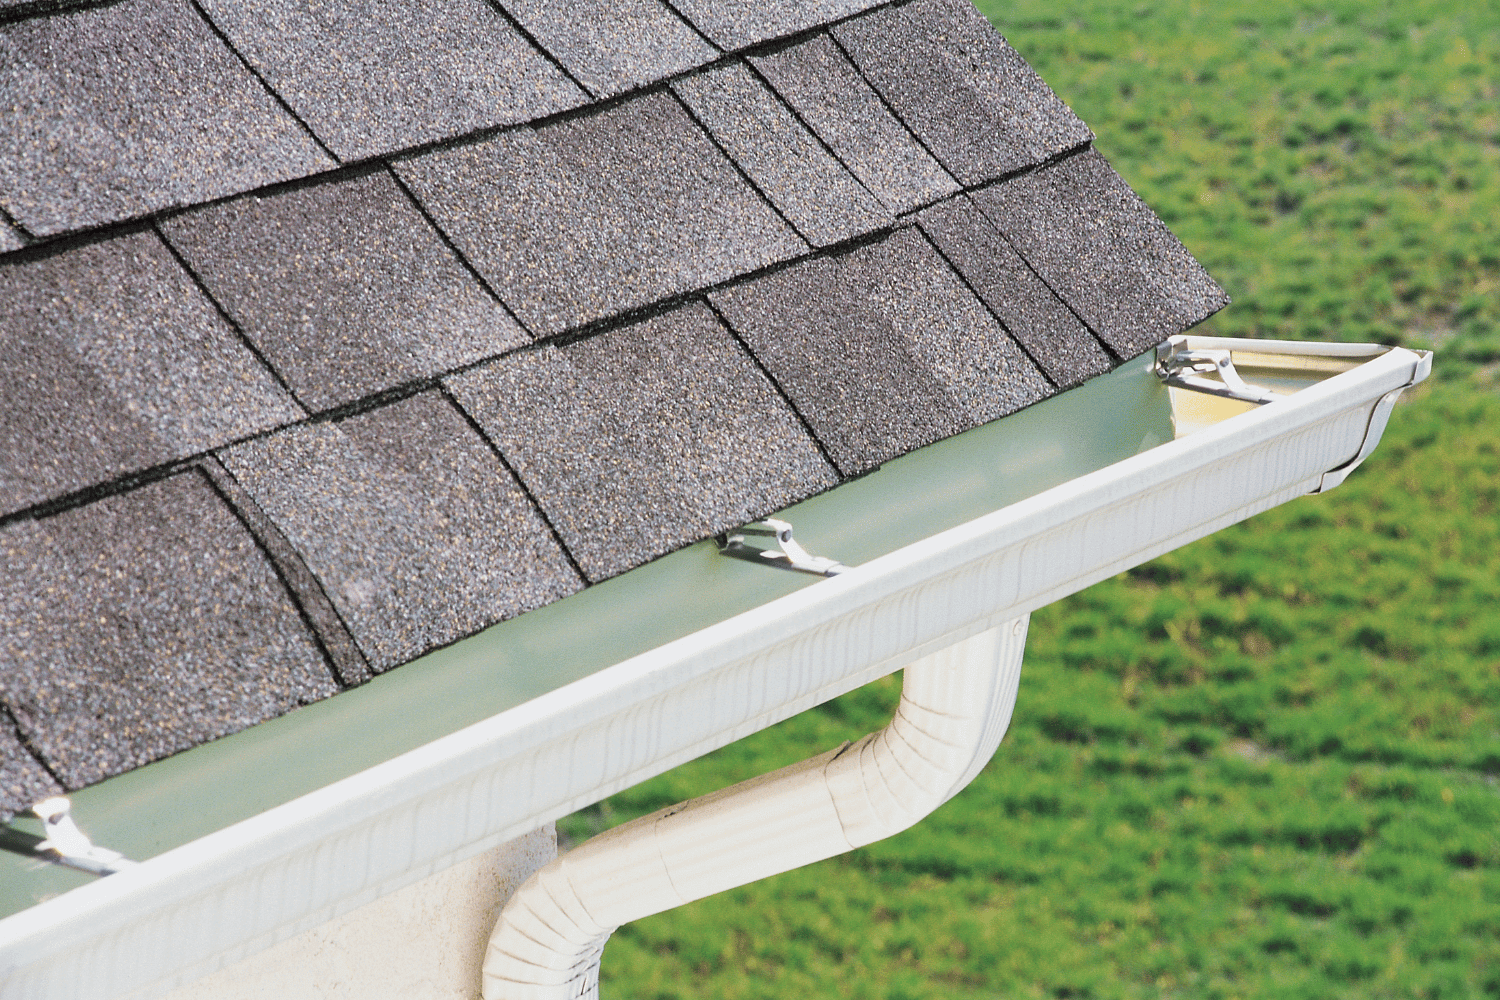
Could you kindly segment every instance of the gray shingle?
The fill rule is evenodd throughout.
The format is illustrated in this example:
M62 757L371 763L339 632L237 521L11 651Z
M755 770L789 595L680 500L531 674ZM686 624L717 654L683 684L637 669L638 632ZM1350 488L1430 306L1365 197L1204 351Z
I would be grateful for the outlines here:
M862 72L953 175L967 187L1037 163L1091 139L1092 134L967 0L917 0L905 6L886 8L836 27L833 32Z
M891 216L756 77L745 64L736 61L675 82L673 89L727 152L800 233L815 246L825 246L891 223Z
M242 343L151 231L76 246L38 259L0 261L0 397L0 512L7 512L163 461L193 454L304 415Z
M873 7L885 0L677 0L677 8L717 44L727 50L735 50L819 26Z
M585 102L588 98L494 8L481 0L382 0L377 4L345 0L201 0L209 15L290 106L339 157L348 160L395 151L488 127L532 120Z
M4 253L21 248L26 245L26 241L22 234L12 226L4 219L0 217L0 253Z
M396 168L441 225L530 329L544 335L711 284L806 251L805 244L746 183L668 93L654 93L599 113L502 134L482 143L431 153L398 163Z
M375 670L385 670L507 618L568 595L582 585L537 512L493 452L443 396L425 393L340 422L301 425L225 450L220 459L296 547L340 613Z
M0 635L0 695L28 738L70 788L76 788L279 715L337 691L324 660L258 546L200 475L189 472L40 521L21 521L0 532L0 617L9 625Z
M528 30L537 41L593 93L606 98L693 68L713 59L718 54L660 0L617 0L607 5L591 0L505 0L504 7Z
M0 200L13 219L41 237L135 216L171 206L195 203L323 170L332 162L219 40L185 0L123 0L117 3L0 26Z
M973 199L1038 272L1119 356L1130 358L1183 331L1224 307L1230 300L1192 255L1096 151L1091 149L1059 163L976 193Z
M861 473L890 458L1019 409L1051 391L1041 374L921 235L908 226L877 243L835 257L810 260L709 296L788 394L845 474Z
M24 811L42 800L61 793L62 789L26 749L8 712L0 710L0 822L17 813Z
M313 408L326 408L492 356L529 341L529 337L472 276L384 170L331 183L317 183L268 197L246 196L164 221L162 230L214 295L304 402Z
M594 581L619 573L676 548L769 513L834 484L835 476L784 400L705 307L695 303L656 318L607 332L566 347L521 352L448 380L459 400L489 433L541 503L586 574Z
M960 196L924 210L918 218L919 224L963 277L1055 384L1066 389L1111 369L1111 359L1088 329L1030 268L1027 263L967 198Z
M893 212L905 212L960 190L958 185L893 115L827 34L750 60L857 177Z

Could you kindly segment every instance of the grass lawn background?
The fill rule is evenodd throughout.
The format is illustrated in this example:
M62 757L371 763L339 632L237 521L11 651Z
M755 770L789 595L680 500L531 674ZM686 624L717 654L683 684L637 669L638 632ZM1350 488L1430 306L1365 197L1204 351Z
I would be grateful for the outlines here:
M1228 289L1236 303L1203 329L1225 335L1381 341L1439 348L1436 378L1396 411L1380 451L1337 492L1290 503L1034 614L1016 719L995 760L967 791L911 831L877 845L622 928L604 955L606 1000L677 998L1255 997L1500 997L1500 264L1500 5L1484 2L1333 3L1038 0L980 6L1096 132L1102 150ZM571 839L853 739L887 721L900 689L892 677L631 790L559 824Z

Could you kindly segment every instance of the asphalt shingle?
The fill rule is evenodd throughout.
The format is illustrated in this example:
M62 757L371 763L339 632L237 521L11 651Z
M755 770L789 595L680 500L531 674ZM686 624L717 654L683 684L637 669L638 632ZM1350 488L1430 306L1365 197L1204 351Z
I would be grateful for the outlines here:
M1111 360L1098 341L973 204L962 195L929 208L917 216L920 225L954 267L1056 385L1067 389L1111 369Z
M4 219L0 217L0 253L4 253L24 247L27 243L22 234Z
M562 120L538 129L517 129L477 144L434 152L397 163L397 171L454 241L532 332L547 334L711 284L806 251L806 245L749 186L670 94L656 92L595 114Z
M711 300L785 390L846 476L861 473L892 457L1004 415L1040 399L1050 391L1042 375L916 229L906 227L877 243L838 256L810 260L710 295Z
M521 352L447 380L458 399L485 429L537 498L586 574L593 580L611 576L706 536L758 518L834 484L837 478L784 400L706 307L695 304L564 347Z
M304 415L233 332L152 231L68 247L41 257L32 252L0 261L0 397L0 511L8 512L167 460L191 455Z
M750 60L810 127L825 141L861 182L893 212L905 212L958 191L960 186L895 118L828 35L821 35Z
M1229 303L1228 297L1180 242L1097 151L1091 149L1056 164L976 193L973 199L1038 272L1120 357L1131 358L1208 317Z
M39 237L120 220L173 206L196 203L326 169L333 162L239 62L185 0L126 0L0 26L0 202L17 222Z
M613 96L687 70L712 60L718 53L660 0L616 0L606 6L590 0L506 0L504 7L583 85L600 97Z
M903 6L885 8L835 27L834 35L852 57L855 64L947 169L967 187L1031 166L1092 139L1092 133L967 0L918 0Z
M394 151L488 127L528 121L586 102L587 97L485 0L383 0L376 4L335 0L201 0L216 25L333 152L345 161Z
M717 44L727 50L735 50L816 27L870 8L886 0L677 0L677 8Z
M891 223L891 216L758 79L744 63L734 62L679 80L672 87L697 118L801 235L815 246L826 246Z
M220 459L299 551L377 672L580 589L581 583L532 504L490 448L442 394L426 393L335 423L303 424L223 451Z
M11 717L8 712L0 710L0 822L14 814L24 811L42 800L61 793L62 789L26 749Z
M0 695L32 745L70 788L76 788L284 713L337 692L324 659L257 544L199 474L190 472L39 521L22 521L0 531L0 641Z
M305 403L316 409L331 407L419 378L438 374L527 343L530 338L468 271L384 169L360 176L306 186L266 197L249 195L163 221L162 230L217 299Z

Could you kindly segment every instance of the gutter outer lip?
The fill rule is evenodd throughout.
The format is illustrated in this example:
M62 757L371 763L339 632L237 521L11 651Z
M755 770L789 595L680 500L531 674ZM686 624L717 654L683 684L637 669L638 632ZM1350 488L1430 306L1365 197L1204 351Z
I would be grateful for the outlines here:
M898 669L921 655L1041 606L1257 512L1316 489L1324 473L1348 463L1364 447L1380 397L1426 378L1431 354L1374 345L1329 345L1189 337L1219 348L1375 358L1284 399L1085 475L604 670L300 798L0 921L0 998L154 996L630 785ZM663 732L673 702L678 733ZM538 771L558 778L539 788Z

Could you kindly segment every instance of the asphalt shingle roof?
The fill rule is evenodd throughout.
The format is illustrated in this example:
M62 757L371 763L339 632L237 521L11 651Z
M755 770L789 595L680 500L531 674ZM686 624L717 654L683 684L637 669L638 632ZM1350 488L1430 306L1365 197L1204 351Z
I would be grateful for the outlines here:
M319 411L457 368L530 342L530 338L457 256L384 168L372 172L261 196L249 195L163 220L161 230L195 274L306 405Z
M776 378L846 475L862 473L897 455L1005 415L1049 394L1047 381L917 230L906 226L880 242L838 256L818 258L710 295L710 299Z
M592 0L511 0L505 8L587 89L598 97L610 97L702 65L718 56L718 52L659 0L619 0L605 5Z
M806 252L806 244L751 187L669 93L653 93L591 115L567 119L532 130L508 132L480 144L437 152L397 164L397 171L530 330L546 335L697 288Z
M1220 310L1229 298L1171 232L1096 150L1089 149L1067 160L1015 179L1012 183L988 187L974 194L975 202L1061 296L1120 357L1132 357Z
M792 226L813 246L827 246L890 224L891 216L769 89L764 86L744 63L731 62L683 79L672 86L688 108Z
M838 482L790 407L708 309L698 303L564 347L521 352L448 381L457 397L508 457L591 580L607 578L692 541L763 516Z
M1023 169L1092 140L1092 133L967 0L915 0L907 5L886 7L869 16L837 25L832 32L856 65L912 131L960 182L969 186Z
M958 184L896 118L829 35L821 34L762 56L751 56L752 63L801 117L868 188L893 212L906 212L961 190Z
M47 236L117 221L176 205L191 204L327 169L333 163L304 129L222 43L186 0L123 0L114 4L68 11L0 26L0 203L12 219L36 236Z
M0 592L0 616L8 625L0 636L0 697L55 775L74 788L273 717L338 691L316 642L255 541L199 473L188 472L39 521L21 521L0 530L0 567L7 585Z
M367 4L289 0L200 0L214 23L310 128L342 160L353 160L492 126L528 121L586 102L587 97L486 0L388 0Z
M304 557L374 669L384 670L520 612L573 593L581 585L545 524L493 451L443 395L430 392L333 423L303 424L224 450L221 460Z
M1061 388L1069 388L1112 368L1110 357L1086 327L966 196L960 196L925 209L917 218L922 228L950 263L1054 383Z
M154 232L146 229L24 258L0 260L0 388L0 505L9 512L172 459L185 457L300 417L304 414L185 273Z
M0 817L62 787L76 788L330 695L473 632L833 486L908 450L1004 415L1104 371L1220 308L1224 294L1093 149L1091 133L964 0L628 0L605 9L573 0L443 0L439 5L137 0L59 8L0 3L0 495Z
M881 0L677 0L677 8L718 45L726 50L735 50L825 24L880 5Z

